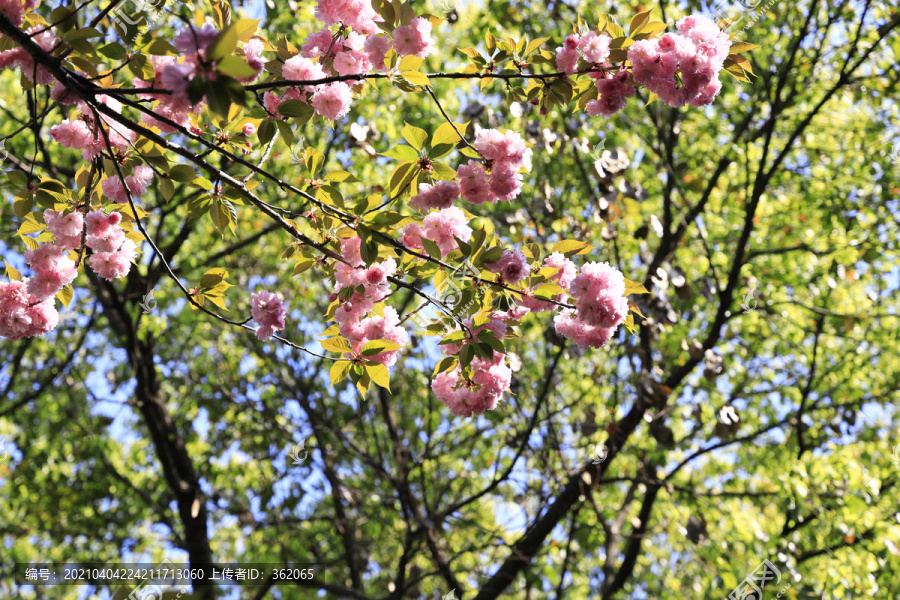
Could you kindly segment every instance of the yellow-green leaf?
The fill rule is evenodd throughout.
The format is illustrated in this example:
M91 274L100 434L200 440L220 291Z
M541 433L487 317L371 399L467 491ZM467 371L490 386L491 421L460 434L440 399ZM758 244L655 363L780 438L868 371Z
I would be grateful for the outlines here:
M424 74L417 71L406 71L401 73L402 77L411 84L419 86L425 86L429 85L429 81L428 77Z
M347 360L339 360L334 363L330 370L330 377L331 387L338 383L346 378L352 365L351 361Z
M321 341L320 343L324 349L328 351L342 353L352 351L348 341L341 337L333 337Z
M66 285L58 292L56 296L62 303L66 308L68 308L74 296L74 292L71 285Z
M636 294L646 294L650 293L642 284L632 281L626 278L625 283L626 288L625 291L625 295Z
M369 376L372 382L381 387L389 391L390 391L390 375L387 367L381 364L366 365L366 372Z

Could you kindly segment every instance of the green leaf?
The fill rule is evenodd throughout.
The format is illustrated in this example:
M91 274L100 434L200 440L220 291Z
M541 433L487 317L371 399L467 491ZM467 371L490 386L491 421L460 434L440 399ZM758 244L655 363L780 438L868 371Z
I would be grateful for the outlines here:
M340 170L330 172L323 177L324 180L337 183L355 183L359 181L358 179L347 171Z
M193 181L197 178L197 175L193 168L185 164L178 164L171 168L168 173L172 180L182 183L189 183Z
M455 123L445 122L436 129L432 137L431 144L432 147L447 143L455 145L465 139L461 136L464 136L470 123Z
M25 197L15 197L13 205L15 215L19 220L24 219L27 214L31 211L34 205L34 202L30 195Z
M401 191L405 190L407 186L418 171L417 163L411 162L401 162L395 169L391 177L390 184L390 196L393 197L400 195Z
M238 28L238 24L234 23L218 33L217 35L206 51L206 56L207 60L216 61L220 61L233 53L240 38Z
M237 221L237 213L233 204L228 200L224 198L219 198L214 201L210 211L210 215L216 228L222 233L227 229L231 229L234 234Z
M409 55L402 58L397 66L400 71L418 71L424 61L424 59L413 55Z
M239 41L247 43L258 29L260 20L256 19L239 19L230 26L235 30Z
M294 117L300 124L308 122L314 116L314 110L312 106L299 100L288 100L278 105L278 112L287 117Z
M420 151L424 148L428 135L426 131L417 127L412 126L407 123L404 126L401 130L401 135L415 150Z
M430 257L440 260L442 257L442 253L438 245L433 241L429 239L422 237L421 240L424 248Z
M446 164L436 162L432 164L434 170L433 173L433 179L439 180L454 181L457 177L457 172Z
M170 55L175 56L179 54L179 51L164 39L158 38L153 40L142 48L140 52L151 55ZM122 58L124 55L117 57ZM103 49L99 50L102 52ZM110 44L111 46L115 44Z
M237 79L242 79L254 76L256 74L256 70L248 64L244 58L235 55L231 55L218 62L217 67L220 72ZM285 115L280 105L278 111Z
M405 161L414 161L418 160L419 156L418 152L410 146L402 145L400 146L396 146L381 154L383 156Z
M522 57L526 57L534 52L540 48L549 38L537 38L537 39L530 41L526 47Z
M314 149L309 149L305 161L306 166L311 176L315 177L324 164L325 158L323 154L319 151Z
M202 292L208 291L215 288L227 278L228 273L226 270L219 268L209 269L201 278L198 289Z
M362 356L369 357L374 356L380 353L398 350L400 349L400 345L389 340L380 339L378 340L373 340L368 342L362 347L361 352Z
M42 216L38 216L38 214L30 211L25 217L17 232L18 235L25 235L42 231L47 227L43 220Z

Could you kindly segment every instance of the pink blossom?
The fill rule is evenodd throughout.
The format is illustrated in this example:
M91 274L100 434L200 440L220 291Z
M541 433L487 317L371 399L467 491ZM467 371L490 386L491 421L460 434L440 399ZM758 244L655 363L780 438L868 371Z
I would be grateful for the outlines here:
M493 202L502 201L510 201L518 196L522 188L522 175L508 163L497 163L492 170L489 185Z
M487 160L491 161L494 165L503 164L517 170L523 166L527 147L526 143L517 132L509 131L503 133L494 129L482 129L476 135L474 146L479 153Z
M399 56L404 56L413 55L422 58L426 58L434 46L434 43L431 37L432 26L429 20L419 17L415 17L410 24L396 28L393 33L393 45L395 50Z
M248 65L257 72L255 75L240 80L245 83L254 81L263 70L265 66L265 62L262 56L264 49L264 44L259 38L251 38L248 42L244 43L243 48L245 59Z
M83 228L83 214L77 211L73 211L65 214L48 209L43 212L44 219L48 226L48 230L55 236L80 236Z
M301 55L297 55L288 59L282 67L282 74L284 79L294 81L307 81L323 79L327 75L319 64L315 63L310 59ZM303 88L308 91L312 91L317 88L313 86L307 86Z
M263 341L269 339L275 332L285 328L286 307L279 295L263 290L251 295L251 314L253 318L259 325L256 334L259 340Z
M329 30L325 29L311 34L307 37L307 41L300 48L302 56L306 58L323 58L330 48L337 45L335 42L333 45L334 36Z
M381 71L386 69L385 56L391 47L391 42L389 38L385 36L370 35L366 38L364 48L366 52L373 69Z
M339 82L320 87L312 96L311 103L317 114L332 121L341 118L349 112L352 97L350 88L346 83Z
M570 310L565 310L554 318L555 329L558 334L568 339L573 340L580 349L585 350L590 347L599 348L606 344L615 332L615 328L603 328L590 325L583 322Z
M206 23L202 27L198 28L193 25L181 29L173 39L173 45L179 50L186 53L204 52L217 36L218 31L212 24Z
M278 111L280 100L276 94L270 91L266 91L263 97L263 101L266 111L278 118L283 118Z
M340 75L354 75L368 72L371 68L368 55L362 52L351 50L347 50L336 53L333 64L335 70Z
M610 50L610 44L612 40L610 36L591 31L581 37L579 41L578 48L587 62L595 64L604 62L608 58Z
M636 90L629 80L629 71L622 70L615 74L608 74L603 78L598 78L595 83L600 96L599 100L590 100L586 106L586 112L591 116L602 115L607 118L624 108L627 103L627 99L635 95Z
M457 171L457 176L460 193L460 195L468 201L474 204L479 205L492 200L489 184L489 178L482 165L470 159L467 165L460 165Z
M722 86L720 81L716 79L698 93L690 102L692 106L698 107L712 104L715 98L720 91Z
M579 56L577 49L570 49L564 46L557 49L556 60L556 66L558 71L571 75L577 71Z
M729 36L720 30L715 23L703 16L689 16L678 22L677 32L665 34L657 40L640 40L628 49L628 59L633 63L633 79L659 96L662 101L676 108L689 103L696 106L702 106L711 103L718 91L718 75L729 52L731 42ZM681 86L676 79L676 74L681 71Z
M607 263L592 262L584 266L580 274L573 279L569 289L569 294L577 298L576 309L578 318L586 324L602 328L615 328L624 321L628 313L628 305L625 296L625 281L622 273Z
M27 3L20 0L0 0L0 12L6 16L19 28L23 23L24 17L26 10L26 4L30 4L32 5L29 9L33 7L33 3Z
M27 292L27 282L21 281L12 281L8 283L0 282L0 336L12 340L42 335L52 330L57 326L59 318L52 297L42 301Z
M530 274L530 268L524 255L519 249L513 251L505 250L497 262L486 264L485 268L494 273L498 273L507 282L514 285L521 281Z
M94 143L94 137L87 124L81 120L70 121L65 119L62 123L51 128L50 132L53 139L67 148L83 149Z
M377 23L383 20L372 7L370 0L318 0L315 17L329 25L334 25L340 23L352 28L355 32L362 34L372 34L378 31Z
M434 213L427 215L423 221L423 235L437 244L444 257L457 248L456 237L466 242L470 239L472 231L467 224L467 219L462 210L456 207L450 207Z
M362 332L363 338L356 341L354 351L359 352L368 341L385 340L396 343L400 348L393 350L384 351L366 358L380 363L388 367L395 365L400 349L408 344L409 340L408 334L399 324L400 320L397 312L393 307L387 306L383 310L384 317L371 316L359 322L359 328Z
M38 85L51 85L55 80L46 68L42 66L37 66L35 80L35 62L31 55L22 47L15 47L8 50L0 51L0 70L8 68L19 68L26 79ZM42 49L48 52L56 45L58 39L51 29L39 26L35 26L26 30L32 40Z
M196 67L191 63L179 63L173 62L166 65L163 70L161 77L161 82L164 87L171 90L174 98L184 101L188 101L188 89L191 81L194 77L196 73Z
M452 206L453 201L460 195L459 185L454 181L439 181L433 185L427 184L421 184L418 191L419 193L410 200L409 205L422 212L431 209L443 209Z
M493 360L488 360L477 358L472 361L471 365L473 373L471 380L464 380L459 366L451 371L438 374L432 382L432 389L440 401L446 405L454 416L468 417L481 414L496 407L504 392L509 388L512 372L504 363L505 355L495 352Z
M77 269L75 264L61 248L51 243L46 243L33 250L29 250L25 252L26 261L35 273L29 280L27 286L28 292L40 301L54 296L65 286L71 283L77 277Z
M123 238L117 250L113 251L101 251L93 253L89 259L90 265L97 275L110 281L127 275L130 270L132 262L136 254L136 246L133 241L123 236Z
M404 246L409 249L423 249L423 245L421 239L423 232L421 226L417 223L410 223L405 227L402 238Z
M151 168L145 165L139 165L135 167L133 175L125 177L125 182L128 189L131 193L133 200L145 193L148 185L153 176L153 172ZM118 176L112 176L103 182L103 193L112 201L118 203L123 203L128 201L128 195Z

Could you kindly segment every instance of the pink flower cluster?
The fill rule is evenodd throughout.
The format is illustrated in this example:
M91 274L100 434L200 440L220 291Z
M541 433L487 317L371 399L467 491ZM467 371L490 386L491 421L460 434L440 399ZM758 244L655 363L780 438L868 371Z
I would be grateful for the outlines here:
M257 338L262 341L269 339L275 332L285 329L286 308L281 298L272 292L262 290L251 295L251 314L253 318L259 325L256 331Z
M377 23L383 20L372 7L370 0L318 0L315 16L329 26L340 24L351 28L354 32L366 35L373 34L378 31Z
M55 244L61 248L69 250L78 250L81 246L81 238L84 221L82 213L75 211L67 213L57 212L49 209L44 211L43 215L49 231L55 236Z
M424 18L417 17L412 20L410 24L396 28L393 33L393 46L398 55L402 57L412 55L420 58L424 58L428 56L434 47L434 43L431 37L432 27L431 22Z
M172 121L182 127L190 127L189 114L199 112L202 105L202 99L196 103L191 102L189 91L192 81L199 76L209 80L211 86L217 77L217 67L215 62L206 61L206 53L219 32L212 24L207 23L200 27L190 25L180 30L173 39L173 45L183 53L181 57L169 56L150 56L155 75L152 86L171 90L172 94L166 95L143 94L139 98L159 102L152 110L165 119ZM257 79L265 67L265 62L262 56L264 45L260 39L252 38L243 44L241 49L246 63L254 70L254 74L239 80L243 83L249 83ZM164 121L144 113L142 119L150 126L156 126L164 133L172 133L176 129ZM135 88L150 87L152 83L136 78L131 82Z
M25 78L39 85L48 85L56 81L44 66L38 66L35 80L35 63L33 58L23 47L17 46L8 50L0 51L0 70L19 67ZM50 28L43 31L44 27L34 26L25 31L32 35L32 40L42 49L48 52L52 50L59 40ZM16 5L16 0L0 0L0 3L6 3L14 12L12 5ZM5 12L0 4L0 12Z
M503 394L510 386L512 371L506 364L506 355L495 351L491 360L475 357L471 363L472 376L465 378L460 364L452 371L439 373L432 382L432 389L440 401L450 408L452 415L466 417L481 414L496 407ZM473 331L474 336L486 329L493 331L500 340L506 335L507 327L503 320L517 317L508 313L494 312L487 323ZM457 354L464 344L446 344L443 349L448 355ZM472 322L470 318L463 322L471 330Z
M143 164L135 167L133 175L125 177L125 183L124 185L118 176L113 176L107 179L103 183L103 194L113 202L118 203L124 203L128 201L128 195L127 191L131 193L132 200L144 194L153 176L153 172L151 168Z
M635 82L645 86L660 97L662 101L672 106L679 107L689 103L693 106L710 105L721 89L718 75L730 50L731 43L728 34L720 30L713 21L703 16L698 15L686 17L677 22L677 32L664 34L660 39L640 40L628 49L628 59L633 65L633 77ZM680 87L675 76L680 73L681 83Z
M110 280L126 276L137 253L137 248L135 243L127 237L125 232L120 225L121 219L121 214L117 212L107 214L100 210L88 212L84 220L86 227L86 245L94 251L89 260L91 267L99 277Z
M624 69L617 72L606 72L602 74L590 74L596 78L595 85L599 94L599 99L590 100L584 108L589 116L601 115L608 118L625 107L628 99L636 94L636 90L631 80L630 73Z
M26 261L35 273L27 282L27 292L40 301L52 298L67 285L74 281L77 275L76 263L70 259L63 249L52 243L45 243L37 248L27 250L25 254Z
M617 327L624 322L629 310L627 298L625 298L625 279L622 273L607 263L592 262L583 266L580 274L573 279L568 289L569 295L576 298L575 310L566 310L555 318L555 325L557 333L576 342L581 349L589 347L600 348L611 338Z
M106 138L100 133L94 118L94 113L83 101L77 103L78 114L74 120L66 119L59 124L51 128L50 133L54 140L66 147L82 150L82 157L87 161L91 161L106 149ZM107 126L107 134L111 147L126 152L130 150L136 139L136 134L110 118L105 116L100 116ZM106 95L99 95L95 98L117 113L121 113L122 106L120 102Z
M556 273L547 279L547 282L555 282L564 290L568 290L573 279L575 278L577 270L575 264L559 252L553 253L544 260L544 266L557 269ZM536 313L554 309L556 306L550 302L534 297L534 289L528 289L517 301L524 307L530 311ZM565 294L563 292L554 298L555 301L562 302Z
M409 25L399 27L393 31L393 43L387 36L375 34L379 31L377 24L382 19L373 9L369 0L318 0L316 16L328 27L340 24L341 28L335 34L328 28L310 34L300 49L300 54L289 58L282 67L282 77L289 81L313 81L333 76L347 76L367 74L374 70L385 70L385 56L392 46L400 56L413 55L425 58L434 46L431 36L432 22L422 18L414 18ZM349 84L339 81L326 84L293 86L280 96L274 92L266 92L263 97L265 109L275 117L282 118L278 110L281 103L288 99L295 99L311 105L318 115L333 121L345 116L351 110L352 92ZM353 31L344 31L348 26Z
M409 237L413 248L422 248L421 240L416 241L416 237L420 236L435 242L440 249L443 257L458 249L457 238L467 243L471 237L472 229L467 225L468 219L463 211L455 206L428 214L424 219L420 230L417 224L412 224L407 227L404 240Z
M500 259L495 263L486 264L485 267L491 272L500 274L504 281L510 284L515 285L527 277L530 273L530 268L524 255L520 250L505 250Z
M409 203L412 207L422 212L431 209L443 209L451 207L455 199L459 197L460 193L459 186L456 181L439 181L433 185L427 184L420 184L418 190L418 194L411 199Z
M524 141L518 133L510 131L505 133L492 129L483 129L477 133L474 147L486 161L483 165L471 160L457 169L457 176L461 196L471 203L479 205L488 202L509 201L518 196L522 187L522 175L518 172L524 164L528 150Z
M335 273L337 282L335 294L345 288L356 288L349 300L344 300L336 311L335 319L339 325L341 335L351 343L354 353L358 353L369 340L384 339L392 341L402 347L408 343L407 333L399 324L399 317L392 307L384 307L383 317L375 315L367 316L375 309L375 304L383 300L391 292L388 278L394 274L397 268L396 263L393 258L374 263L367 268L361 256L360 250L362 241L357 235L351 238L341 240L341 253L343 261L338 263ZM366 358L389 366L394 365L398 349L382 352Z
M571 75L577 71L579 59L583 57L586 63L598 65L605 62L609 56L612 38L605 34L592 31L582 35L572 34L565 39L563 46L557 48L556 65L559 71Z
M474 358L471 363L473 374L469 380L462 377L462 369L458 366L452 371L438 374L433 381L431 386L438 399L448 407L455 416L468 417L481 414L496 407L504 392L509 388L512 373L509 367L504 364L505 355L495 352L492 360Z
M26 337L39 336L50 332L58 325L59 315L55 307L52 297L42 300L32 295L27 289L27 283L22 281L12 281L8 283L0 282L0 336L14 341Z
M38 3L37 0L0 0L0 12L10 19L16 26L21 26L24 20L25 13L34 9Z

